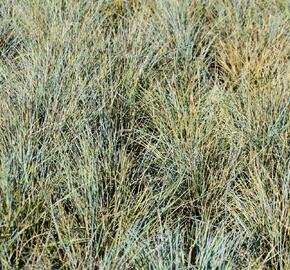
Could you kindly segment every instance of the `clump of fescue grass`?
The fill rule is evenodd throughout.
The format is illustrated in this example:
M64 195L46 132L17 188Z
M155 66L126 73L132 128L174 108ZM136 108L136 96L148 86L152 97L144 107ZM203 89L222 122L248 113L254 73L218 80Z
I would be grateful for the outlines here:
M0 269L286 269L290 268L289 121L289 13L287 1L216 1L162 0L40 1L22 1L4 0L0 5Z

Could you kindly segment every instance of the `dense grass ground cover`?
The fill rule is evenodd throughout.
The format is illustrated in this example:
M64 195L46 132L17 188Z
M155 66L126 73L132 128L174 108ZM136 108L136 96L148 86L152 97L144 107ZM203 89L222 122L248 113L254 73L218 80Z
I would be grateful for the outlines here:
M289 120L289 2L285 0L126 0L2 0L0 4L0 269L278 269L290 269Z

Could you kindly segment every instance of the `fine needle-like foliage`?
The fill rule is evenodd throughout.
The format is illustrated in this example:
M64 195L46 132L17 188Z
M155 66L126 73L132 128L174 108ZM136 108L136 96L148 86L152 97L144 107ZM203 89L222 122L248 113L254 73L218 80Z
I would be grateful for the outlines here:
M266 269L283 270L290 269L290 79L289 75L290 29L289 0L12 0L1 0L0 5L0 270L27 269L149 270Z

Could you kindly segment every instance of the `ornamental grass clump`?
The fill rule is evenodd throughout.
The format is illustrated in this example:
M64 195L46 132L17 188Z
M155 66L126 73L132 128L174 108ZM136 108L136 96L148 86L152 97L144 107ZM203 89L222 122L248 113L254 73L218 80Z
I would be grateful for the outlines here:
M85 0L41 0L25 1L3 0L0 4L0 269L238 269L290 269L290 258L289 91L289 5L285 0L258 1L148 0Z

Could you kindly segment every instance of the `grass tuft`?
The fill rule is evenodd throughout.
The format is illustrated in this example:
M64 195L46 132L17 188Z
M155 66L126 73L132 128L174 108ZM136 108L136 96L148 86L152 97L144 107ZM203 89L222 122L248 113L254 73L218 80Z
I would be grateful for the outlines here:
M239 269L290 269L289 100L289 5L285 0L257 1L124 0L42 0L24 1L5 0L0 3L0 269Z

